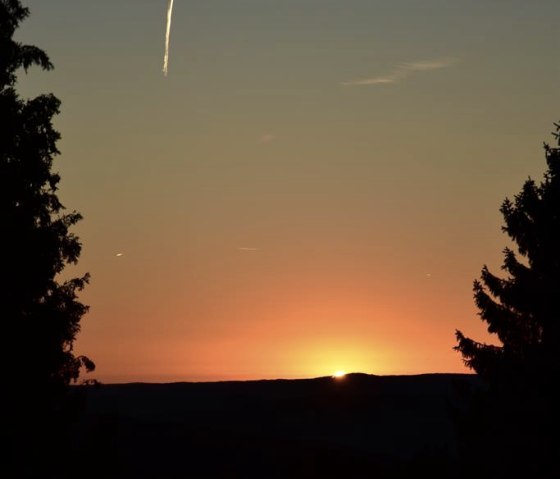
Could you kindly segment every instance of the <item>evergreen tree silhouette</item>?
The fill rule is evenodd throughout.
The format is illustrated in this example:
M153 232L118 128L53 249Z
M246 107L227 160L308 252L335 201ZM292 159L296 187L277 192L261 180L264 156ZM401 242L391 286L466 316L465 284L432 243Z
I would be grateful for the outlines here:
M518 255L510 248L504 248L504 260L502 268L508 274L506 278L501 278L491 273L485 265L482 269L480 280L474 281L474 297L481 319L488 324L488 331L497 336L502 345L498 346L481 343L468 338L460 331L455 331L458 343L455 349L462 354L465 364L484 377L497 381L528 380L539 374L558 374L560 370L560 245L560 147L549 147L545 142L544 148L548 169L541 184L529 178L513 201L506 199L500 208L506 224L501 228L517 245ZM560 146L560 124L555 124L556 131L553 135Z
M77 381L82 367L91 372L96 366L88 357L73 354L73 345L80 328L80 321L88 308L78 300L78 294L88 282L89 275L65 280L59 279L66 265L77 262L81 249L79 239L69 231L82 217L75 211L66 214L57 194L59 175L52 171L53 160L59 153L56 145L61 135L53 128L52 119L59 112L60 102L53 94L44 94L31 99L22 99L16 90L17 74L35 65L50 71L53 67L46 53L37 47L19 43L13 39L14 33L30 12L17 0L0 0L0 317L2 329L2 378L3 382L2 435L6 446L3 468L8 477L71 477L68 468L77 457L72 452L71 420L81 408L82 396L67 386Z
M12 35L29 13L19 0L0 0L0 218L2 229L0 242L1 268L0 311L5 342L4 352L12 356L7 366L9 382L18 388L29 387L45 393L60 389L77 380L81 367L89 371L94 370L94 363L86 357L73 355L73 344L80 327L80 320L88 308L78 301L77 294L89 280L88 275L60 282L58 276L68 264L77 262L81 248L78 238L68 230L82 218L76 211L63 215L63 206L57 196L58 174L52 172L53 159L59 152L56 145L61 135L53 128L52 119L59 111L60 101L50 93L31 99L22 99L16 91L17 71L22 68L27 71L33 64L50 71L53 67L46 53L39 48L15 42Z
M529 178L513 201L506 199L500 208L505 223L502 229L517 246L517 253L508 247L504 249L503 269L508 275L504 279L493 274L484 266L479 280L474 281L474 297L481 319L488 324L488 331L498 336L501 346L478 342L465 336L461 331L455 331L458 343L455 349L461 353L465 364L480 375L483 387L472 395L470 406L457 420L461 468L461 477L556 477L558 473L556 460L560 445L557 438L560 424L556 383L560 368L560 124L554 124L556 128L555 137L559 147L544 146L548 168L540 184Z

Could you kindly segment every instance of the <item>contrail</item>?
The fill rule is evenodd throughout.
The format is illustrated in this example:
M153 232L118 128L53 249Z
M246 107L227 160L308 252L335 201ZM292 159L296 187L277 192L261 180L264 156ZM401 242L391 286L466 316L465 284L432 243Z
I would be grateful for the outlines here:
M172 17L174 0L169 0L167 12L167 23L166 30L165 45L165 49L163 69L164 76L167 76L168 72L169 56L169 49L170 37Z

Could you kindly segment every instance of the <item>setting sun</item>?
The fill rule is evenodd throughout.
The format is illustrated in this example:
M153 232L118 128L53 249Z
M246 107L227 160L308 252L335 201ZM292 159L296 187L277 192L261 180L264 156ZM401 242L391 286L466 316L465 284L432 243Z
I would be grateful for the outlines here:
M341 378L345 377L346 373L347 372L343 371L339 370L340 371L336 371L333 375L334 378Z

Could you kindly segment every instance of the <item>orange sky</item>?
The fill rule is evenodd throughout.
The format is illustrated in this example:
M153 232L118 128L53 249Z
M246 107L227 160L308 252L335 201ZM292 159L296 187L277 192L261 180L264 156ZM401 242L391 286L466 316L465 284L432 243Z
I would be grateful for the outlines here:
M32 15L19 33L21 40L45 48L57 68L51 74L32 71L19 82L24 96L52 90L64 102L56 125L63 137L55 168L62 176L60 195L66 207L80 211L85 218L75 230L84 244L80 263L67 274L92 273L92 282L81 298L91 306L75 348L98 363L95 377L103 381L158 381L327 376L338 370L383 374L466 371L453 349L455 328L481 340L487 336L472 301L472 282L485 262L497 273L506 239L500 232L499 204L517 192L528 175L539 179L545 167L541 146L558 117L560 71L557 66L559 1L543 0L537 7L526 1L499 2L314 0L175 2L168 78L161 73L166 2L28 0Z

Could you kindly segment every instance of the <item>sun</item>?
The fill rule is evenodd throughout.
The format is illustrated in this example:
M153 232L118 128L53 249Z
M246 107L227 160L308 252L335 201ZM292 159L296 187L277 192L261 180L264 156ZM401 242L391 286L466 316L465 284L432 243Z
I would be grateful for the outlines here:
M333 378L335 378L340 379L345 377L346 373L345 371L339 370L335 372L334 371Z

